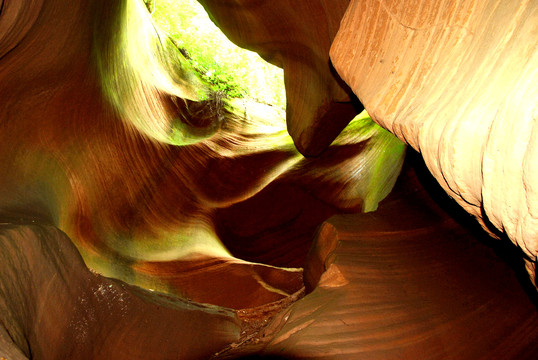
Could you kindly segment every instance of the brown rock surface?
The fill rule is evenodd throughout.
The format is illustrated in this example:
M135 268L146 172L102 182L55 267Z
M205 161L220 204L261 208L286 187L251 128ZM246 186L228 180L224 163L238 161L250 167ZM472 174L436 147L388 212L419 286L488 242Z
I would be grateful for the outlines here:
M240 333L240 321L232 311L156 294L92 273L87 269L71 241L62 233L53 227L30 224L2 224L0 232L0 344L0 355L8 359L87 359L110 358L119 359L170 358L195 359L206 358L238 338Z
M254 352L275 359L415 359L419 358L432 359L532 359L538 348L538 314L535 306L515 279L515 274L489 247L492 240L475 227L468 227L473 220L455 209L448 201L442 210L411 176L411 182L406 184L407 192L389 199L374 213L334 216L321 226L305 266L306 286L311 289L304 298L293 304L258 334L247 341L222 353L223 358L236 358ZM524 276L523 264L514 248L502 247L497 252L518 261L519 276ZM454 216L467 225L455 222ZM533 291L531 283L527 283L527 289Z
M305 265L307 294L298 301L299 293L274 303L233 312L222 308L197 304L132 287L88 272L71 242L61 232L49 226L16 224L2 224L0 280L3 332L0 338L0 355L13 359L42 358L180 358L246 358L253 355L284 359L322 358L327 359L385 359L389 358L468 359L485 358L532 359L538 348L538 312L511 269L482 241L491 242L489 238L457 223L454 218L436 205L411 174L376 213L339 215L322 224ZM515 249L497 248L504 257ZM231 283L227 293L232 297L235 292Z
M337 211L373 210L392 187L402 164L404 148L400 141L365 117L357 119L335 140L335 146L318 159L305 159L297 151L285 130L284 121L271 112L269 118L259 115L248 116L232 102L208 94L205 100L195 97L208 91L192 73L176 49L159 37L143 4L132 0L110 4L105 1L72 2L57 0L26 8L13 8L14 2L4 3L2 23L15 26L35 10L35 24L23 38L6 36L0 70L0 153L1 157L0 216L10 221L14 218L32 219L59 227L72 239L88 265L95 271L144 287L182 295L182 290L174 287L181 282L168 276L166 280L146 275L147 265L152 264L151 274L156 274L155 265L161 264L163 271L180 263L215 258L231 265L234 252L247 260L264 261L256 244L265 243L278 251L268 258L278 266L300 266L317 225ZM56 21L58 13L71 14ZM276 245L285 243L288 238L292 247ZM299 190L280 192L274 188Z
M329 49L349 1L257 1L235 0L202 2L232 39L285 68L288 97L287 121L293 142L276 115L248 116L238 106L211 93L192 73L174 47L154 29L142 1L28 1L0 0L0 307L0 358L13 359L193 359L259 356L289 358L451 358L466 359L485 358L532 359L538 349L538 317L535 294L492 250L476 239L482 237L439 209L423 191L411 169L377 212L371 213L391 190L401 167L405 150L401 142L363 116L358 116L338 135L355 114L349 92L329 65ZM535 14L531 5L521 7L520 19L531 19ZM342 31L355 27L350 7ZM332 48L343 59L354 59L341 48ZM294 148L293 141L302 152L320 157L304 159ZM307 254L318 225L335 215L320 227L311 251ZM512 247L500 247L498 253L515 253ZM531 177L524 190L532 194ZM458 161L464 171L473 165ZM349 84L356 84L341 68ZM525 43L516 36L515 45ZM365 96L366 106L375 108Z

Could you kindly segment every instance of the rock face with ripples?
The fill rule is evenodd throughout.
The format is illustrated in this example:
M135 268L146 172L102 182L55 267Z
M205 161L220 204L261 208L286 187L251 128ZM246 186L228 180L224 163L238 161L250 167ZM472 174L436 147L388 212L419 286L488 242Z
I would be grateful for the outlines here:
M284 358L462 358L531 359L538 349L538 318L535 289L523 274L524 263L532 276L536 252L533 221L533 190L534 118L529 107L536 71L535 6L532 2L493 6L486 1L469 8L456 2L407 5L409 13L386 2L324 0L308 1L201 1L221 29L236 43L253 50L284 69L288 104L286 119L259 104L246 111L238 103L216 95L193 72L172 43L155 29L142 1L0 1L0 357L7 359L168 359L241 358L255 354ZM522 254L506 240L500 243L487 236L434 185L414 150L405 159L405 145L390 132L419 150L440 185L496 236L506 235L526 251ZM487 64L491 49L483 43L488 28L497 47L495 66ZM516 117L526 140L514 145L516 130L506 125ZM484 128L493 134L482 149ZM467 63L456 55L466 52L473 55ZM475 122L473 114L486 107L487 111ZM450 63L460 64L461 72L450 71ZM363 112L355 94L373 117ZM501 10L515 16L497 16ZM498 107L487 107L486 98Z
M536 100L538 96L538 39L535 35L538 30L538 3L531 1L448 1L440 4L430 1L420 1L408 8L400 1L356 1L351 2L332 47L332 59L338 72L363 102L375 121L421 152L429 169L444 189L488 230L496 235L505 236L522 249L528 272L534 282L538 248L538 172L535 165L538 160L538 133Z

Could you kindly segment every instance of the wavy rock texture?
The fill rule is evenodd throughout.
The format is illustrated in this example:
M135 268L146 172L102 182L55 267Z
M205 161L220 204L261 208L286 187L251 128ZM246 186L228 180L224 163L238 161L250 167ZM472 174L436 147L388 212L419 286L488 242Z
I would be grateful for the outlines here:
M537 113L536 107L538 75L538 3L534 1L444 1L439 3L425 0L417 2L356 0L351 2L332 47L332 59L339 73L361 100L375 121L421 152L431 172L447 192L467 211L493 232L504 233L523 250L530 276L534 279L538 250L538 178Z
M142 290L89 272L70 240L54 227L32 224L2 224L0 232L1 255L0 270L0 356L10 359L82 359L105 358L129 359L208 358L218 359L247 358L255 354L263 358L292 359L385 359L389 358L468 359L484 358L533 359L538 349L538 314L535 306L516 279L513 271L489 247L477 240L476 233L460 225L434 203L411 173L406 177L394 193L375 213L334 216L320 227L305 265L307 295L298 301L299 293L267 305L235 311L191 302Z
M355 118L324 156L313 160L303 158L295 149L276 111L261 111L251 106L247 111L235 104L213 96L181 59L181 55L154 29L143 3L129 0L110 4L106 2L48 2L36 7L35 25L21 38L8 39L0 71L2 101L0 143L2 182L0 193L0 211L6 219L31 218L57 226L71 237L91 269L151 289L192 296L177 287L181 280L167 275L156 277L155 266L188 268L194 263L209 264L207 257L236 264L226 245L249 261L259 256L245 249L262 233L268 238L267 245L294 239L287 260L277 262L281 266L301 266L311 237L319 223L337 211L373 210L394 184L403 160L404 148L402 143L365 116ZM251 219L246 229L228 225L238 212L249 213L262 202L264 210L276 209L265 214L262 221L246 214L243 220ZM13 2L5 2L3 12L13 17L13 27L26 16L26 9L12 10ZM291 196L274 188L296 188L300 191ZM57 13L72 14L57 21Z
M475 359L533 359L538 349L538 314L535 306L514 280L512 271L485 244L478 241L475 232L458 224L434 203L421 186L412 179L406 184L407 192L382 203L376 213L334 216L320 227L305 267L306 285L310 292L275 319L257 335L221 353L225 359L254 352L276 359ZM508 248L497 249L506 254Z
M509 267L422 195L418 181L404 181L375 214L333 218L321 228L311 251L307 253L318 226L334 214L373 211L392 188L403 164L404 144L363 114L357 116L348 91L329 66L329 48L348 3L344 1L296 2L203 1L220 25L238 43L255 50L285 68L288 106L287 122L292 138L285 132L286 121L269 108L239 104L216 96L197 78L173 46L153 26L141 1L3 1L0 5L0 356L8 359L179 358L235 358L254 354L295 358L385 358L389 357L476 358L481 354L501 354L508 358L534 358L538 337L537 310ZM303 158L294 145L307 155L320 154L317 158Z

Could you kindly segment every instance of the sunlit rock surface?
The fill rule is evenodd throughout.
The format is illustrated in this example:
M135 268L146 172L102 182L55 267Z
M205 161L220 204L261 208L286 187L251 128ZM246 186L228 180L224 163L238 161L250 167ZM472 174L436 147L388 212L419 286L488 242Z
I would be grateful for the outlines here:
M153 25L142 1L3 1L0 12L0 356L9 359L95 359L236 358L255 354L288 358L468 358L501 354L506 358L531 359L537 350L538 330L535 293L516 277L522 265L510 257L511 268L476 239L477 235L440 210L425 193L410 167L378 212L371 213L392 189L402 166L405 149L403 143L374 123L352 103L350 92L329 65L329 49L347 5L347 1L296 2L203 1L217 22L238 44L251 48L285 69L289 109L284 120L272 109L226 100L210 91L188 67L178 51ZM295 146L305 154L320 156L304 159Z
M537 131L538 67L538 1L446 1L441 3L425 0L416 2L402 1L373 1L353 0L350 4L332 48L332 59L339 73L361 100L375 121L421 152L429 169L445 190L467 211L493 232L505 234L523 250L530 276L534 280L538 249L538 135Z
M353 103L350 98L351 92L334 72L329 62L329 49L349 0L327 0L295 1L292 7L287 0L260 1L242 0L201 0L200 2L211 15L215 22L232 41L241 46L257 52L266 60L283 68L285 76L288 130L299 150L305 155L317 155L325 149L355 115L361 103Z

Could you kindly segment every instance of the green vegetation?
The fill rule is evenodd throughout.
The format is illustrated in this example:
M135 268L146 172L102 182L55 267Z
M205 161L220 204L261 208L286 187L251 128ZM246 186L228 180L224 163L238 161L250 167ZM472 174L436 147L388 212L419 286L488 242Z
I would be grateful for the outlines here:
M226 37L214 24L209 18L203 7L195 0L145 0L152 12L152 16L157 26L171 38L192 65L206 81L213 85L216 91L220 91L230 98L247 98L262 103L275 105L285 109L285 94L283 76L283 70L264 61L258 54L238 47L230 41Z

